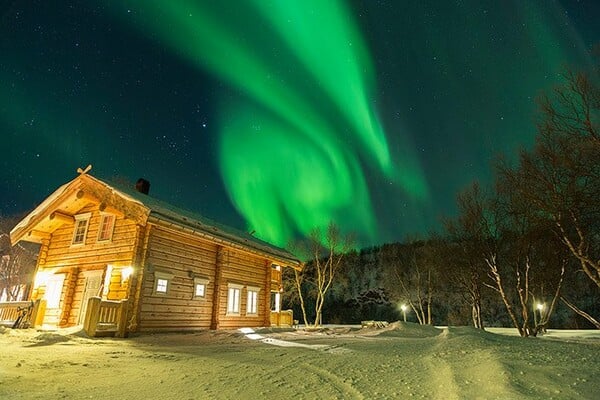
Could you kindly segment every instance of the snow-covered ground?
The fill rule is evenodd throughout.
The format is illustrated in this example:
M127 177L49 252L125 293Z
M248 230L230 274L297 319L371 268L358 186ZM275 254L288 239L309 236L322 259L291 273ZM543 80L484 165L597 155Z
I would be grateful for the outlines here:
M332 327L314 332L299 330L211 331L188 334L166 334L144 335L123 339L101 338L90 339L75 329L46 332L0 328L0 399L282 399L392 399L415 398L440 399L600 399L600 331L551 331L543 337L523 339L513 336L513 329L492 329L493 333L477 331L466 327L435 328L395 322L385 329L349 327Z

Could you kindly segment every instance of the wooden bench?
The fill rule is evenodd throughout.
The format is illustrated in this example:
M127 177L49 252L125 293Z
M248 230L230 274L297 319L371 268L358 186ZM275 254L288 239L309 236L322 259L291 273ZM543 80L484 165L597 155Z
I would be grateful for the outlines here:
M366 328L375 328L379 329L387 327L390 324L386 321L381 321L368 320L364 321L361 321L361 327Z

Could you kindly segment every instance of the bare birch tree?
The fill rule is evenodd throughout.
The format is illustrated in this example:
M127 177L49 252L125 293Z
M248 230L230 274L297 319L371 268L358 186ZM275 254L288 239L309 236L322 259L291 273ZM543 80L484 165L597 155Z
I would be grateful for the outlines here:
M412 310L419 324L424 325L433 325L433 316L432 312L433 300L436 287L437 268L440 260L433 242L412 241L408 244L396 247L396 251L388 253L383 261L387 265L386 270L387 275L385 285L387 290L399 301L405 302Z
M564 75L565 83L540 99L541 118L537 128L539 133L534 150L522 151L516 168L506 164L499 165L499 174L505 185L522 198L522 203L531 205L535 211L532 215L539 220L549 221L555 234L578 262L581 271L600 289L600 185L600 133L597 126L600 116L600 88L597 74L575 73L568 70ZM565 304L600 328L598 321L564 298Z
M342 260L345 254L351 250L354 243L353 236L346 234L342 234L339 229L334 223L330 223L325 230L317 228L312 231L307 239L297 246L297 251L303 253L308 261L302 271L294 270L294 281L303 315L304 326L316 328L322 325L322 312L327 293L331 288L342 266ZM308 321L307 302L309 298L314 298L314 312L315 316L312 324Z
M560 264L561 274L557 277L550 272L557 270L556 264L549 260L559 258L554 254L549 255L543 244L549 242L544 229L529 225L529 220L514 211L510 196L503 192L487 194L481 191L478 185L474 184L471 188L459 195L459 216L457 225L461 227L463 240L471 242L469 249L474 253L470 256L478 254L487 271L483 284L498 294L513 325L523 337L535 335L545 327L558 299L564 275L564 263ZM535 321L535 294L543 284L555 287L554 295L551 302L551 306L540 321Z
M456 286L463 300L469 305L471 312L471 320L475 328L484 329L484 320L482 314L482 276L485 275L485 266L478 252L474 250L474 246L478 246L476 242L465 235L463 222L447 219L444 223L447 235L447 239L446 246L444 250L446 254L444 257L447 261L449 267L447 270L447 279L448 283Z

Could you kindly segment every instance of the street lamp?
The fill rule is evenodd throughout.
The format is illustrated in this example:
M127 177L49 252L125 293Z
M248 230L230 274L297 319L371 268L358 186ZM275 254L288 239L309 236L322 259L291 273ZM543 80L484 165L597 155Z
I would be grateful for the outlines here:
M543 321L543 311L545 308L545 304L541 303L538 303L536 306L537 310L539 311L540 317L540 323L542 319Z
M408 308L405 304L402 304L400 307L402 311L403 315L404 322L406 322L406 312Z
M545 303L539 303L539 302L534 304L533 310L534 326L537 327L538 325L538 316L536 312L536 309L539 313L539 323L543 323L543 311L545 307Z

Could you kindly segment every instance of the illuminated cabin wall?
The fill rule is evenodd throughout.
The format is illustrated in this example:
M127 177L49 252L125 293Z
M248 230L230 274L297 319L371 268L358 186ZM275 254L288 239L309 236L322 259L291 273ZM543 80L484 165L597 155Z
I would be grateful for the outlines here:
M61 273L67 274L63 285L60 304L60 309L47 310L44 323L62 326L72 326L78 323L81 306L86 279L86 272L100 270L104 275L107 265L113 265L111 277L107 282L110 286L106 297L114 300L127 298L127 282L122 286L120 268L132 265L138 229L134 221L117 216L111 241L97 242L98 233L101 217L98 204L90 204L81 210L78 214L91 213L86 239L83 245L72 245L74 224L64 224L53 232L49 240L43 240L38 261L38 273L56 274ZM42 298L45 290L43 282L39 287L35 287L32 293L32 299Z
M52 233L49 239L44 239L38 261L38 275L65 274L59 308L47 310L44 323L62 326L73 326L82 322L81 315L87 278L96 270L102 275L102 289L98 295L107 300L121 300L129 298L129 320L133 321L132 331L174 331L216 328L231 328L243 326L255 327L270 325L270 295L273 285L271 278L271 262L263 257L219 245L206 238L174 228L151 224L146 227L139 226L132 220L117 215L112 240L104 242L97 241L101 215L98 204L90 204L81 210L79 214L92 213L84 245L72 245L74 223L65 224ZM239 315L227 314L228 283L241 285ZM154 294L155 271L162 271L173 275L168 294ZM259 288L257 314L247 314L247 287ZM208 279L205 296L198 299L194 294L194 277ZM34 287L32 299L43 298L46 287L42 282ZM133 267L133 276L123 279L122 270L128 267ZM217 263L220 259L220 274L217 278ZM215 296L217 280L219 285L219 293ZM142 281L138 286L140 272Z
M270 265L266 259L222 247L197 235L159 226L152 226L148 244L140 304L138 331L190 330L247 326L264 326L268 321L267 309L270 305L266 297L270 290L265 290L267 286L267 271L270 279ZM226 316L228 282L247 286L260 287L257 315L245 316L247 290L242 290L240 298L240 316ZM154 294L155 271L173 273L168 293L164 294ZM194 276L209 279L204 298L194 298ZM219 251L222 262L221 277L217 278L217 261ZM213 319L213 301L218 300L218 315ZM218 278L219 295L215 298L215 289ZM217 326L212 325L216 319Z
M248 327L266 326L266 319L271 317L266 313L270 311L270 275L271 265L266 259L257 257L233 250L224 251L219 307L219 328ZM245 287L241 290L240 303L240 315L227 315L227 309L228 283L241 284ZM261 288L258 294L258 315L246 315L247 301L247 288L248 286ZM267 281L267 272L269 281Z

